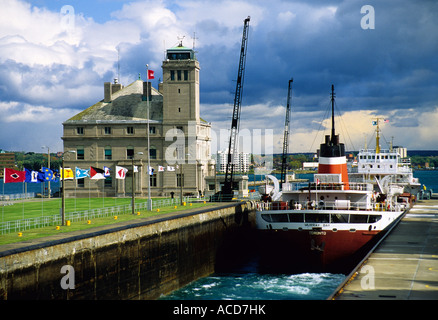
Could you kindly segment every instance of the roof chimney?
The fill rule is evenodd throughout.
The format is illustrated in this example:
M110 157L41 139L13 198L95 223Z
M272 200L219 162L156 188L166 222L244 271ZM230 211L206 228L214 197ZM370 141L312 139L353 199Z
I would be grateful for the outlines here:
M112 98L112 87L111 82L105 82L104 85L104 102L107 103L111 102Z

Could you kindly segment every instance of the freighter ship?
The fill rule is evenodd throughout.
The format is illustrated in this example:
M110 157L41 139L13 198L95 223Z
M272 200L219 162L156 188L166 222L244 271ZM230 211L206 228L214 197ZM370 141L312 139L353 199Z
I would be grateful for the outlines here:
M314 175L314 182L303 186L284 183L281 192L276 190L263 202L259 203L256 213L256 224L259 232L264 261L273 265L282 266L282 270L295 267L300 268L304 266L307 270L323 270L339 272L348 272L349 264L371 245L402 217L409 206L408 200L395 192L387 194L375 192L372 183L349 182L344 144L340 143L339 136L335 134L334 117L334 88L332 85L332 126L331 135L325 136L325 143L320 145L318 173Z

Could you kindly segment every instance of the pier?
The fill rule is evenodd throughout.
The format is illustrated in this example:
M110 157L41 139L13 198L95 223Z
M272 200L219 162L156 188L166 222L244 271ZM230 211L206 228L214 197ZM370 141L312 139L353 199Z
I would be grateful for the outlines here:
M333 300L438 300L438 197L435 193L431 200L418 201L414 206L382 241L376 245L373 249L328 299Z

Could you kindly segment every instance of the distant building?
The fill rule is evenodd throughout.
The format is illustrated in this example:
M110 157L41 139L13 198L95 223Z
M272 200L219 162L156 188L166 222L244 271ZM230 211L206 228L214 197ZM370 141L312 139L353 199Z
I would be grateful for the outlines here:
M3 178L4 172L4 168L14 168L16 167L15 162L15 154L13 153L7 153L2 150L0 150L0 178Z
M204 178L208 175L214 176L214 165L210 157L211 124L200 118L199 91L199 76L200 66L193 50L180 45L167 50L167 58L162 62L163 82L159 84L158 90L152 87L150 82L138 80L125 87L116 81L104 83L104 99L74 116L63 123L63 134L65 167L87 169L92 166L101 169L105 166L110 168L111 176L104 180L82 179L66 181L66 196L102 196L102 192L107 196L122 196L134 192L141 197L148 194L148 159L155 173L150 176L151 196L169 196L173 194L179 195L182 186L184 195L197 195L203 192L206 187ZM116 179L115 175L116 165L129 170L125 179ZM138 168L133 179L133 164ZM151 147L148 152L148 135ZM146 130L149 121L149 134ZM148 116L148 102L150 107Z
M250 153L238 152L239 153L232 154L232 160L235 165L234 170L234 172L239 172L244 173L248 172L250 167L251 161L251 155ZM226 168L228 156L228 150L224 150L226 151L218 151L217 154L217 171L220 172L226 172Z

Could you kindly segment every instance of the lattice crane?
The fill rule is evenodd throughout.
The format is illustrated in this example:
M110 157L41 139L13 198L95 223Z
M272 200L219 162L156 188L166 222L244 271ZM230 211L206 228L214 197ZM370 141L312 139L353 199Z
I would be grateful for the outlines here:
M244 21L243 33L241 46L239 63L235 94L233 111L232 120L229 143L225 177L224 186L222 190L222 200L228 201L232 199L233 193L233 180L234 164L232 158L236 151L236 146L237 134L239 129L240 115L241 104L242 98L246 57L248 35L250 18L249 15Z
M284 138L283 146L282 163L281 170L280 183L286 183L287 161L288 150L289 130L290 116L291 110L290 103L291 99L292 89L293 78L289 80L288 89L287 103L286 110L286 117L285 121Z

